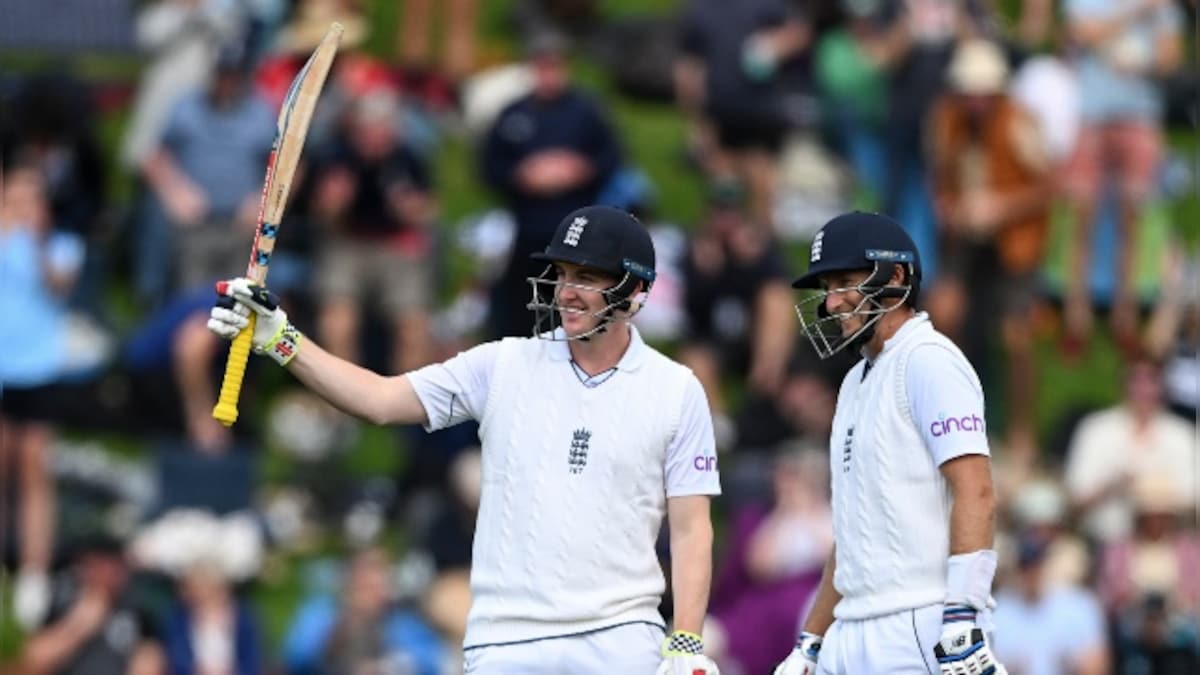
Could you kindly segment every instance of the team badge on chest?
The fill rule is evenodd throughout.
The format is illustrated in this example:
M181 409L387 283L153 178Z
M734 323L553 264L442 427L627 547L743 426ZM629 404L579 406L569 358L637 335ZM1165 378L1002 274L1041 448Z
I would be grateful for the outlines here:
M591 432L584 428L579 428L574 431L568 454L568 465L570 473L574 474L578 474L582 472L586 466Z

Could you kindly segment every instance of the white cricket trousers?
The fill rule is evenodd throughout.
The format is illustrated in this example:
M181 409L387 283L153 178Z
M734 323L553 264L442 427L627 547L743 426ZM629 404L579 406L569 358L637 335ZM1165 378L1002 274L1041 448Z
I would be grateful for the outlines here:
M524 642L469 648L464 653L465 675L654 675L662 659L660 651L665 632L660 626L638 622L571 636L548 638Z
M835 620L825 634L818 663L818 675L937 675L940 671L932 650L941 636L943 604L938 604L862 620Z

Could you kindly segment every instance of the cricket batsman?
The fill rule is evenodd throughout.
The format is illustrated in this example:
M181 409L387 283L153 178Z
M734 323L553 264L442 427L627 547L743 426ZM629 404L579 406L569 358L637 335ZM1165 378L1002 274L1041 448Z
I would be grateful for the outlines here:
M887 675L891 674L1006 675L988 645L992 584L997 562L993 546L994 500L982 389L977 375L958 348L932 326L926 313L915 311L921 280L921 256L898 222L882 215L854 211L832 219L814 236L808 271L792 286L815 291L796 306L803 328L821 359L851 348L864 357L848 372L839 390L830 443L835 544L795 649L776 670L775 675Z
M341 410L377 424L422 424L431 432L472 419L480 421L482 486L470 577L471 600L464 643L466 672L470 675L653 675L717 675L717 666L703 654L702 625L707 607L712 561L711 496L721 493L711 416L702 387L692 372L645 344L629 320L644 304L655 277L655 253L648 230L628 212L594 205L567 214L544 250L532 256L546 265L543 274L529 279L535 323L532 336L484 343L443 362L400 375L385 377L329 354L296 330L269 291L240 278L220 283L208 326L216 334L232 340L256 312L253 349L287 367L300 381ZM664 516L669 525L675 629L667 635L658 607L666 584L655 549Z

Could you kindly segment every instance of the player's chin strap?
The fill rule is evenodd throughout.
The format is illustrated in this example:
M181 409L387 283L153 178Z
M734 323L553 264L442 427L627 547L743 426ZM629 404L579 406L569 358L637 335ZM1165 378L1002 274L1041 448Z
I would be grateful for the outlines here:
M535 313L533 336L542 339L557 341L568 341L573 340L588 341L592 337L608 330L609 326L619 320L629 320L645 306L646 291L634 294L640 279L627 271L619 282L610 288L604 289L578 284L573 284L559 281L552 266L548 266L539 276L527 278L532 290L532 298L526 307ZM608 304L600 310L590 314L559 304L558 299L561 289L566 287L600 293ZM565 312L585 315L597 320L596 325L587 331L571 336L557 329L562 326L561 314Z
M820 358L825 359L849 347L860 348L874 337L877 322L887 313L903 305L913 291L913 285L886 285L892 274L892 262L875 261L873 272L857 286L850 289L833 289L812 294L799 303L795 308L805 333ZM828 312L825 300L832 291L856 290L863 298L850 312L835 315ZM841 319L853 315L863 317L863 325L851 335L843 336L841 326ZM895 303L885 306L883 299L900 299ZM913 270L908 268L910 279Z

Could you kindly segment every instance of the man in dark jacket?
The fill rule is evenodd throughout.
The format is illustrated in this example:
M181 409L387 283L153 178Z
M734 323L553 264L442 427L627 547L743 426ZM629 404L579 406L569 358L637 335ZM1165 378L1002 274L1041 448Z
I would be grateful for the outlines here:
M530 298L526 278L542 272L530 266L529 255L542 248L563 216L573 210L596 201L599 192L617 168L622 157L615 134L598 103L570 84L564 40L556 34L545 34L532 39L528 57L535 79L533 91L510 105L497 117L484 142L480 165L485 179L500 195L518 226L508 267L493 289L490 322L492 337L529 334L530 318L525 307Z

